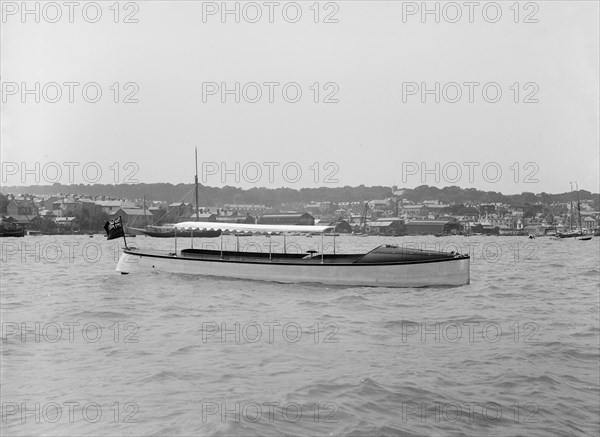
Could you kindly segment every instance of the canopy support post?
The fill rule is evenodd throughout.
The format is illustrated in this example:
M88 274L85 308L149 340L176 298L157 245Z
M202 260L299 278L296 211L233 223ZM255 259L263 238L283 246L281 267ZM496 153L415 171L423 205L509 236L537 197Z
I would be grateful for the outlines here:
M191 247L193 250L194 246L193 233L193 228L191 231Z
M321 263L325 262L324 261L324 232L322 232L321 235Z
M273 260L272 259L272 234L268 234L269 238L269 261Z
M223 256L223 234L221 231L220 240L220 257L222 260Z
M236 251L239 252L239 235L236 235Z
M286 235L284 232L283 236L284 240L284 254L286 254L287 253L286 248Z
M177 229L175 226L174 231L175 231L174 233L175 241L174 239L175 249L175 256L177 256Z
M336 252L336 236L335 231L334 229L333 240L333 253L335 256Z

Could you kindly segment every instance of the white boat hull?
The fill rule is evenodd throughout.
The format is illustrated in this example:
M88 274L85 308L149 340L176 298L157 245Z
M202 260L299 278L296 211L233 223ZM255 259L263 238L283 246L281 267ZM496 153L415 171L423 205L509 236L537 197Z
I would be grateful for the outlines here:
M286 283L317 283L329 285L357 286L398 287L457 286L470 284L470 261L468 257L451 260L394 264L355 264L351 265L321 264L296 264L241 262L197 259L185 257L177 257L167 254L147 253L141 252L127 252L122 254L116 270L121 273L146 273L153 271L169 273L212 276Z

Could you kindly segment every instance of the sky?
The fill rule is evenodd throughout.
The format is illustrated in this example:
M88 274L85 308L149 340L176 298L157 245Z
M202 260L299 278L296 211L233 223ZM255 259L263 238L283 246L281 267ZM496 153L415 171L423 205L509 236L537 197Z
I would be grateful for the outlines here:
M2 84L0 156L2 186L60 183L192 183L195 175L194 148L198 148L199 182L209 186L290 187L380 185L412 188L424 184L442 187L452 185L507 193L568 191L575 180L581 188L598 193L600 184L599 35L599 3L595 1L479 2L471 8L463 2L353 1L321 2L233 2L153 1L119 2L77 2L71 7L61 2L18 2L2 2L0 73Z

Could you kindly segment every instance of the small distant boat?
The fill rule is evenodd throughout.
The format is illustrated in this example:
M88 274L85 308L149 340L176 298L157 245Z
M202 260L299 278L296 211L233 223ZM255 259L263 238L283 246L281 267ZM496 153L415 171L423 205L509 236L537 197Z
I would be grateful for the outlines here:
M25 229L17 226L14 221L9 218L3 217L5 216L0 216L0 237L25 237Z
M583 235L582 231L576 230L569 230L571 231L559 232L556 235L557 239L574 238L582 237Z
M305 253L289 253L257 252L214 250L188 248L178 251L176 238L174 251L145 250L125 248L115 269L122 274L135 273L147 274L152 271L181 274L216 276L240 279L270 281L284 283L318 283L327 285L393 287L458 286L470 283L470 256L456 253L406 248L390 245L381 245L366 253L350 254L317 254L313 249ZM174 225L178 236L181 231L194 231L194 235L204 232L251 232L271 235L275 233L306 232L321 234L333 230L328 226L271 225L200 222L185 222Z
M12 228L14 229L8 228L0 228L0 237L24 237L25 235L25 231L24 229L20 229Z
M27 236L40 236L42 235L41 231L35 230L28 230L26 233Z

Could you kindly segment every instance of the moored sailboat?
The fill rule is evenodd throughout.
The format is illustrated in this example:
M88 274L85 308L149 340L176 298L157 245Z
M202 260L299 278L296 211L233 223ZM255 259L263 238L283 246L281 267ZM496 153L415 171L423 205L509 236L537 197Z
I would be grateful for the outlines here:
M583 241L588 241L592 239L592 236L584 233L582 224L581 213L581 208L579 195L579 191L577 181L576 183L577 205L578 213L579 231L581 234L581 236L577 237L578 240Z
M576 181L577 208L578 228L574 229L572 225L573 219L573 202L571 199L570 210L569 231L556 233L556 238L560 239L571 238L575 238L581 241L588 241L592 239L592 236L584 233L582 225L581 214L581 210L579 194L578 186ZM571 184L571 195L573 194L572 183Z

